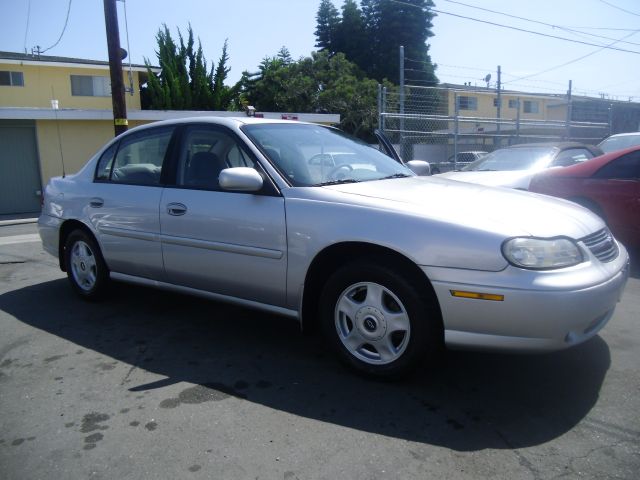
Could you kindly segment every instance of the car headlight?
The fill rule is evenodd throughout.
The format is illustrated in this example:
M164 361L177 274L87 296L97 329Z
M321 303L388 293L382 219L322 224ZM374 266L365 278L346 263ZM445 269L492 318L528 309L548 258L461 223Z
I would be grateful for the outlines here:
M581 251L575 242L567 238L558 238L546 239L527 237L519 237L508 240L503 244L502 249L503 254L507 260L512 264L519 267L529 269L550 269L567 267L575 265L583 261L583 256Z

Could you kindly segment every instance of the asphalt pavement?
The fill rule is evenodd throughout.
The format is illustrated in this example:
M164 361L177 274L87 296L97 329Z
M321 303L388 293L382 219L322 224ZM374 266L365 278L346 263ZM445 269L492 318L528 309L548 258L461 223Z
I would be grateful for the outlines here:
M198 479L550 479L554 478L637 479L640 466L640 273L637 261L624 295L612 320L596 338L568 351L539 355L515 355L449 351L442 363L398 383L382 383L355 377L326 352L321 343L300 333L295 321L246 309L125 284L113 285L108 302L86 303L74 295L55 258L43 252L33 224L0 226L0 477L4 479L138 479L145 478Z

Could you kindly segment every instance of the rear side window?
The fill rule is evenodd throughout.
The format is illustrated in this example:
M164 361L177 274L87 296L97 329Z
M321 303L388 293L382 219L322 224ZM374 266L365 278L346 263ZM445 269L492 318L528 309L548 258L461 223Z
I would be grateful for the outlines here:
M156 186L160 184L162 168L167 149L173 132L173 127L160 128L148 130L127 136L117 143L108 148L103 154L99 161L95 180L119 183Z
M635 151L611 162L603 167L595 173L594 177L602 179L626 179L628 180L640 178L640 151Z
M114 157L117 150L118 141L109 147L102 155L98 163L95 179L98 181L108 181L110 177Z
M568 166L586 161L594 156L589 150L582 148L572 148L563 151L559 153L550 166Z

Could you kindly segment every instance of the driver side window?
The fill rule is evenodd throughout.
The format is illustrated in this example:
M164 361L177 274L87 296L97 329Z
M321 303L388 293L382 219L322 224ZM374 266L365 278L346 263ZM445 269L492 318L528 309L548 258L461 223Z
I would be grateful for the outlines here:
M179 159L178 167L177 186L195 189L219 190L219 176L222 170L233 167L246 167L255 168L255 163L246 150L241 147L231 134L215 127L195 125L188 127L184 133Z

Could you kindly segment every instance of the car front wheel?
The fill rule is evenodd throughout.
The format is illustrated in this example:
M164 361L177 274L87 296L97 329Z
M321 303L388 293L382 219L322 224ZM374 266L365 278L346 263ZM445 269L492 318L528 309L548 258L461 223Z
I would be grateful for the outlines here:
M321 296L321 312L324 331L328 340L343 361L359 372L372 377L391 378L401 376L416 366L423 357L440 353L443 341L440 317L432 299L427 298L396 270L386 266L370 263L356 262L340 269L329 278Z
M102 296L108 282L108 273L106 265L102 257L99 247L93 238L85 232L81 230L75 230L69 235L65 244L65 264L68 278L74 290L83 298L90 300L97 300Z

